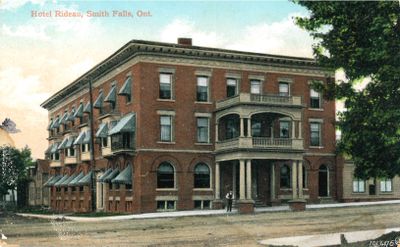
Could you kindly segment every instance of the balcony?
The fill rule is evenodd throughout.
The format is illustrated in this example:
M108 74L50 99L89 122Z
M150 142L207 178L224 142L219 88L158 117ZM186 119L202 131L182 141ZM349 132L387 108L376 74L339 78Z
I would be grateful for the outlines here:
M302 96L283 96L275 94L267 94L263 95L246 93L240 93L239 95L216 102L216 109L218 110L227 108L235 105L242 104L270 105L275 106L302 107Z
M76 156L72 156L70 157L66 157L64 160L64 164L66 165L73 164L77 164L77 158Z
M121 153L123 152L128 153L132 153L134 150L134 144L131 142L124 142L116 141L118 142L113 141L111 147L111 151L113 154L117 153Z
M81 155L81 160L84 161L89 161L90 159L90 151L86 151L88 152L82 152Z
M51 160L50 163L50 167L61 167L61 163L60 160Z
M215 146L217 152L235 149L258 149L256 150L262 149L269 150L267 149L276 150L288 150L299 151L303 150L303 139L281 138L259 137L240 137L217 142Z

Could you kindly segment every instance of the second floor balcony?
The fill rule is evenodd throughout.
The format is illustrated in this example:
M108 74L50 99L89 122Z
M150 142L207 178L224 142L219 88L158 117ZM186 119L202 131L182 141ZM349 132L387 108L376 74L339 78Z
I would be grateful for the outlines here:
M300 96L281 95L277 94L259 94L241 93L237 95L217 102L216 103L216 110L224 109L235 105L242 104L249 104L266 105L279 106L298 107L302 107L302 97Z
M291 138L282 138L260 137L238 137L235 138L217 142L215 146L217 151L222 151L236 149L267 149L274 150L278 149L287 150L299 150L299 151L303 150L303 139Z

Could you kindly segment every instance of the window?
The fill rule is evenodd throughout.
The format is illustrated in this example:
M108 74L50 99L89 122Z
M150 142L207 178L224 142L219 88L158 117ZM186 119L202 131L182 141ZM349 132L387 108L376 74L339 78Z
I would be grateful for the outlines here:
M69 150L69 156L72 156L70 157L75 156L75 151L74 147L70 147Z
M196 165L194 171L194 188L210 188L210 170L207 164L203 163L200 163Z
M287 121L281 121L279 122L280 126L280 138L289 138L289 122Z
M197 79L197 96L196 100L199 102L208 102L208 100L209 78L204 76L198 76Z
M251 87L251 91L250 89L251 94L261 94L261 81L259 80L252 80L250 81Z
M107 147L108 145L108 137L101 138L102 140L102 147Z
M353 192L359 192L357 193L365 192L365 182L364 180L356 179L354 180L353 181Z
M390 179L384 179L380 181L380 188L381 192L392 192L392 180Z
M175 210L175 208L176 202L171 200L167 201L157 201L157 210Z
M82 192L84 191L84 186L79 186L79 191Z
M226 120L226 139L230 139L235 138L239 136L239 131L237 127L238 125L239 124L237 119L231 118Z
M280 187L283 188L291 188L290 171L290 169L288 165L283 165L280 170Z
M197 209L211 209L211 201L209 200L194 200L194 208Z
M289 96L289 85L288 83L280 82L279 85L279 95L282 96Z
M114 190L119 190L120 188L120 184L119 183L115 183L114 186Z
M126 184L125 187L126 190L132 190L132 184Z
M197 117L197 142L202 143L209 143L209 119L206 117Z
M303 164L302 169L302 174L303 184L303 188L308 188L307 173L306 168Z
M82 153L83 153L87 151L86 148L86 144L81 144L81 149Z
M310 89L310 108L321 108L321 106L320 93L314 90L315 89Z
M166 73L161 73L160 76L160 85L159 98L162 99L172 99L172 74Z
M310 146L321 146L321 123L313 122L311 123L310 124L310 135L311 139L310 142Z
M227 81L227 97L231 97L237 95L238 84L238 80L233 78L228 78Z
M163 115L165 116L160 116L160 140L164 142L172 142L172 116L167 116Z
M174 174L174 170L173 166L170 163L166 162L162 162L158 168L157 173L157 188L173 188L175 187Z
M253 119L251 123L251 135L254 137L261 137L261 127L262 125L261 120L257 119Z

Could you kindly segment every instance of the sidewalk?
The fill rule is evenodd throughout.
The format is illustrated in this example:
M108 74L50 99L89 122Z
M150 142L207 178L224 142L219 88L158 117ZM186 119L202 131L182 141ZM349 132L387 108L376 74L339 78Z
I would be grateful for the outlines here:
M381 229L362 231L344 232L334 233L315 235L309 235L289 237L277 238L270 239L259 241L260 244L265 245L276 245L280 246L282 245L287 246L309 247L324 246L341 245L340 235L343 233L348 243L353 243L361 241L365 241L375 239L382 235L395 231L397 232L400 231L400 228L389 228L387 229ZM387 246L396 246L394 245L384 245ZM393 239L394 244L395 239Z
M163 218L170 218L192 216L226 215L226 210L222 209L220 210L194 210L186 211L164 212L147 213L143 214L121 215L114 216L96 217L70 216L66 216L62 214L52 215L35 214L21 213L17 213L17 215L27 217L32 217L46 219L55 219L64 217L64 219L80 222L99 222L104 221L123 220L140 219ZM307 210L314 209L333 208L342 207L351 207L366 206L375 205L396 204L400 204L400 200L392 200L390 201L362 202L344 203L320 204L315 204L307 205L306 208ZM289 206L275 206L272 207L255 208L255 213L271 212L275 212L290 211ZM228 214L238 214L237 210L233 209L232 213Z

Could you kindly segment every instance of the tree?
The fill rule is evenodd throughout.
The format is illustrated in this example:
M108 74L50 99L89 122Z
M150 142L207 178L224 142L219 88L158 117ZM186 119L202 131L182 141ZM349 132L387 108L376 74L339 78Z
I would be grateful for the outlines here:
M310 17L297 18L297 24L309 32L316 40L313 48L318 64L333 69L343 69L348 80L326 85L312 85L315 89L324 92L324 96L329 99L340 99L344 100L346 110L339 114L338 126L343 134L338 146L338 151L350 155L356 165L355 174L359 178L380 177L392 177L400 174L400 40L400 4L396 1L357 2L351 1L319 2L313 1L294 1L310 10ZM370 77L370 82L363 90L355 90L353 86L366 77Z

